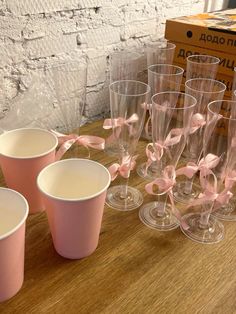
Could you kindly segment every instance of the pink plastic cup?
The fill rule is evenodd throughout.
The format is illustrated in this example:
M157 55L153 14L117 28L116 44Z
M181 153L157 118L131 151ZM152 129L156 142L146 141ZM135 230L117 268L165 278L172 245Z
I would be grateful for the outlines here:
M94 252L98 244L105 200L106 192L111 180L109 171L100 163L86 159L66 159L54 163L48 166L41 171L37 180L38 186L41 192L47 215L55 249L61 256L72 259L79 259L88 256Z
M55 150L58 144L58 141L56 136L47 130L34 128L23 128L9 131L0 135L0 163L5 180L8 187L17 191L24 195L29 203L30 213L36 213L42 211L43 209L42 203L36 181L38 173L47 165L55 161Z
M0 188L0 260L0 302L6 301L15 295L20 289L23 283L24 277L24 259L25 237L25 222L29 212L27 200L19 193L10 189L4 188Z

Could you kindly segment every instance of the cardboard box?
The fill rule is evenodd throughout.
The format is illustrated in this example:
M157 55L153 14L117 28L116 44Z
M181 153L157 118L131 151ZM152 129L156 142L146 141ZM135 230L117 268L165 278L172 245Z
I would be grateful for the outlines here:
M170 19L166 21L165 38L171 41L179 42L184 43L188 45L200 47L204 49L208 49L213 50L224 52L235 55L236 53L236 9L229 10L225 10L209 13L205 13L189 16L185 16L177 18Z
M234 76L234 66L236 62L236 56L234 55L223 52L207 49L200 47L193 46L178 42L172 41L176 46L176 48L174 58L174 63L182 64L186 65L186 60L188 56L197 54L204 55L209 55L217 57L221 60L218 68L218 72L230 77Z

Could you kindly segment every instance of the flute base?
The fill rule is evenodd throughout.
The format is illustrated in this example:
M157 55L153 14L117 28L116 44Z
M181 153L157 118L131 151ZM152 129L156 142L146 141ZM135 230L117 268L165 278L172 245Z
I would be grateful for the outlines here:
M149 166L147 170L146 169L146 163L141 163L143 164L138 165L136 171L138 175L144 179L148 180L149 181L154 179L160 176L160 172L156 164L154 163L153 163Z
M232 199L231 199L228 204L224 205L214 212L212 215L216 217L221 220L228 221L236 221L236 200Z
M189 213L191 214L184 215L182 218L188 226L188 229L184 229L180 226L182 232L191 240L199 243L206 244L212 244L220 242L224 237L224 228L223 224L219 221L214 216L210 215L209 219L208 224L207 226L203 226L200 221L201 215L201 213Z
M106 199L106 204L110 207L117 210L122 211L130 211L135 209L142 205L143 201L143 197L141 192L138 190L132 187L123 185L116 185L118 186L113 186L108 189Z
M159 202L150 202L141 207L140 211L139 212L139 217L142 222L148 227L154 229L162 231L169 231L175 229L179 227L179 225L178 221L172 213L172 210L170 205ZM164 212L160 214L160 209L162 208L165 207Z

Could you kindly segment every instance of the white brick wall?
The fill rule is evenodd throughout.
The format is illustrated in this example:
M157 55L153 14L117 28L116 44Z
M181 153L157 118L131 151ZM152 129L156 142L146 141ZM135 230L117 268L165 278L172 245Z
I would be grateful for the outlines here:
M191 14L203 11L204 0L95 0L0 0L0 67L1 73L8 77L4 85L4 91L8 99L16 96L17 92L22 87L18 84L20 75L36 70L39 65L45 62L49 64L57 58L77 57L84 53L88 54L88 91L85 112L86 119L108 113L108 55L117 48L129 46L141 47L146 42L156 39L162 35L166 18L183 15Z

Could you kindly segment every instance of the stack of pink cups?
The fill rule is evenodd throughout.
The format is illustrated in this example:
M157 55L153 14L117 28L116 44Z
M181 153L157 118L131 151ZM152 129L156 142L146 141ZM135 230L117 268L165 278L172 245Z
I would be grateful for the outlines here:
M1 280L0 291L0 302L7 300L16 294L23 284L24 272L25 223L28 213L33 214L41 212L46 209L50 229L55 249L61 256L72 259L79 259L87 256L94 252L98 244L99 237L107 188L110 183L110 173L105 167L94 161L79 158L56 161L56 148L58 144L58 139L52 132L37 128L24 128L12 130L4 133L0 137L0 162L5 181L10 189L0 188L0 195L2 209L0 213L0 276Z

